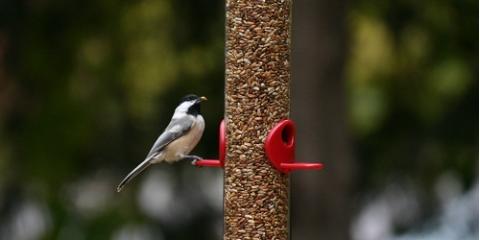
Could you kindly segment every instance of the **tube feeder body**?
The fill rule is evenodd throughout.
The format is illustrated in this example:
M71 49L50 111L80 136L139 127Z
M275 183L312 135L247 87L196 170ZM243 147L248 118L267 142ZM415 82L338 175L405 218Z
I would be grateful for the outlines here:
M280 121L289 117L290 46L291 0L226 0L226 55L225 114L227 134L227 151L225 163L224 196L224 240L245 239L269 239L288 240L288 176L275 169L265 155L264 143L268 132Z

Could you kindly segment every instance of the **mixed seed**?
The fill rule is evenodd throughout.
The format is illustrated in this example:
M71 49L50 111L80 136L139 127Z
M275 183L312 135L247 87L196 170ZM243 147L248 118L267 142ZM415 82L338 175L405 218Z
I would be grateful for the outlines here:
M225 223L224 240L249 239L275 239L284 240L288 239L288 176L280 173L272 167L264 152L264 141L270 129L281 120L288 118L289 112L290 50L291 0L226 0L226 100L225 118L227 122L227 151L225 167L224 199Z

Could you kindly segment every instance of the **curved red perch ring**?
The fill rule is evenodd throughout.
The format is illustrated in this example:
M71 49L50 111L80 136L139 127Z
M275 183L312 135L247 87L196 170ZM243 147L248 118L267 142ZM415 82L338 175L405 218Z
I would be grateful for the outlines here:
M283 173L288 173L294 170L318 170L322 169L324 165L321 163L301 163L295 162L295 126L293 121L288 119L280 122L270 131L265 141L265 151L268 158L277 170ZM219 159L203 159L195 162L195 166L210 167L224 167L226 148L226 132L224 119L222 120L219 129Z
M226 142L226 136L225 123L223 119L220 124L219 131L219 158L218 160L214 159L205 159L199 160L195 162L195 166L210 167L223 167L224 165L225 158Z
M295 162L295 126L293 121L288 119L280 122L275 126L271 130L268 135L265 142L265 149L267 156L271 162L274 167L279 171L284 173L288 173L294 170L319 170L323 168L323 164L319 163L299 163Z

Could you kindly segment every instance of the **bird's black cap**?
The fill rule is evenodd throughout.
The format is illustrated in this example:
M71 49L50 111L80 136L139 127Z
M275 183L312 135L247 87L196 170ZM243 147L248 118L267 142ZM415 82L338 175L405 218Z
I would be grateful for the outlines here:
M197 97L199 96L192 94L188 94L190 95L187 95L181 99L181 103L191 101L195 101L193 105L189 107L187 113L195 116L199 114L200 114L200 102L207 100L207 98L203 96L201 97Z
M181 102L190 101L199 99L200 98L196 95L194 94L190 94L185 96L181 99L180 103Z

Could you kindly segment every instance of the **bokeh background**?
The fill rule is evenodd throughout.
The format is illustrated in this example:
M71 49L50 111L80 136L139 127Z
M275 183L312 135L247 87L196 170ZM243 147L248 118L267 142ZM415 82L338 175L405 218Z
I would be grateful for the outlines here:
M150 0L126 1L1 0L0 6L0 239L16 240L47 239L81 240L86 239L222 239L222 171L217 169L194 169L188 162L153 166L118 195L114 188L124 175L142 160L157 136L167 124L179 98L190 92L209 97L202 110L208 124L204 137L194 153L208 157L217 157L217 126L223 115L224 61L224 1ZM400 239L478 239L478 73L478 0L443 0L431 1L391 0L387 1L361 0L354 1L294 0L292 39L292 118L297 122L298 134L297 157L303 161L325 162L327 168L322 172L300 172L292 174L291 205L291 239L338 239L367 240Z

